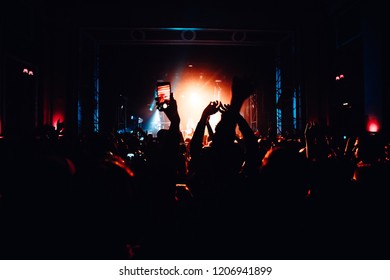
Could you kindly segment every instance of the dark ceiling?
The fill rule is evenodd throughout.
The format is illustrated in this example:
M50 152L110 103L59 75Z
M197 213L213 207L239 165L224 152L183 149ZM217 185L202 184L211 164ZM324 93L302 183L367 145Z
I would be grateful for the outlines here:
M35 1L33 5L42 12L42 16L52 22L60 22L70 24L80 27L95 28L118 28L141 27L183 27L216 28L245 29L251 28L273 30L277 31L294 28L309 18L317 18L329 14L335 6L347 1L327 1L323 0L311 1L307 0L291 1L282 0L276 1L242 1L231 3L227 1L206 1L176 2L168 1L153 3L155 2L113 1L93 1L84 0L60 2L50 1Z

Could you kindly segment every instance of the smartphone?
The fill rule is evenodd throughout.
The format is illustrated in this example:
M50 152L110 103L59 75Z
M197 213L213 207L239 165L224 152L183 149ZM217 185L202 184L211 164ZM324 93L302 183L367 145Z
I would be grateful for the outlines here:
M171 86L170 82L157 82L156 97L156 104L158 109L161 110L166 109L169 105L170 102Z

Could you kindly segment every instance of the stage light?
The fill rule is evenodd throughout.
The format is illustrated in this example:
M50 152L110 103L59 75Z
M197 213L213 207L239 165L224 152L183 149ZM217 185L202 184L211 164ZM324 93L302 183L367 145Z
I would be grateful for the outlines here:
M22 71L23 74L28 74L29 76L33 76L34 75L33 71L28 69L29 68L24 68Z
M375 133L379 132L380 128L380 126L379 122L375 116L369 116L366 127L366 130L371 133Z
M378 124L374 123L370 123L368 126L368 131L371 132L375 133L378 132L379 128Z

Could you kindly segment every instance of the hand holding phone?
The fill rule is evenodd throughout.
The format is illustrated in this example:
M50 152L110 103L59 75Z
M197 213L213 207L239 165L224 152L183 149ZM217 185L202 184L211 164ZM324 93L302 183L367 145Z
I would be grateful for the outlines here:
M170 82L157 82L156 95L155 99L156 101L156 105L158 110L162 111L168 107L170 103L171 87L171 86Z

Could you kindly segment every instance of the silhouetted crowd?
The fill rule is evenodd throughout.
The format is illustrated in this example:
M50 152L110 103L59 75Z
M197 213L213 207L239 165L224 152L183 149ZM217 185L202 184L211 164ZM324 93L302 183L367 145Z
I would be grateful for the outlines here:
M390 231L386 221L390 213L389 192L389 141L379 133L375 134L363 133L344 139L332 134L332 130L319 122L307 122L304 132L286 137L267 132L263 135L253 131L240 113L243 102L252 94L254 85L248 78L235 77L232 82L232 98L229 105L213 100L205 107L191 138L183 139L177 105L172 95L170 106L163 111L170 121L169 129L160 129L155 137L138 128L131 132L121 133L94 133L90 135L80 135L75 141L51 127L42 128L33 141L3 138L0 142L1 183L0 188L0 259L92 259L151 259L390 259ZM209 123L210 115L222 114L214 132Z

